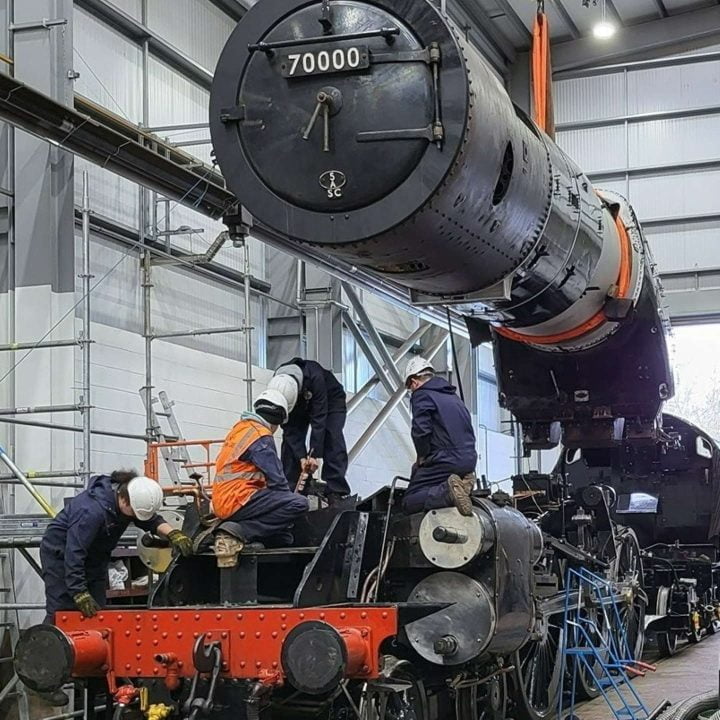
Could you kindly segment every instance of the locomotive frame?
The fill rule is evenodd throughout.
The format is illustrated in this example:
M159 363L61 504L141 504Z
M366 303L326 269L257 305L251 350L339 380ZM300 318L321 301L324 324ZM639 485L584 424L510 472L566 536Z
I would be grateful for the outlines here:
M176 559L154 592L149 609L107 609L91 620L76 612L59 612L55 626L37 626L26 632L16 654L16 670L25 683L37 690L55 689L68 680L105 676L124 720L151 704L166 703L190 720L209 715L220 720L236 716L241 707L248 718L364 718L414 717L418 720L504 718L511 701L516 715L534 720L550 717L556 710L562 670L562 620L567 591L584 615L594 611L563 585L567 565L589 566L615 583L617 600L638 657L641 650L644 597L639 587L641 560L633 532L616 526L603 511L604 489L597 487L598 506L591 520L579 518L575 501L567 496L546 515L548 527L565 525L566 532L553 537L510 505L510 498L502 493L477 492L474 517L466 520L453 509L407 516L397 510L399 491L392 486L356 506L315 510L297 530L294 548L249 549L234 568L217 569L212 552ZM580 673L581 692L590 698L598 693L587 673ZM196 505L189 504L184 528L191 533L197 526ZM473 647L483 639L482 652Z

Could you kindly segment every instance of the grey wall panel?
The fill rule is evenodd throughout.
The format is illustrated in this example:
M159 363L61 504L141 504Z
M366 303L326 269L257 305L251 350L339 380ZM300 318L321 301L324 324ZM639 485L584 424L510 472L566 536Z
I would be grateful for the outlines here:
M621 124L603 127L558 132L556 140L566 153L587 173L616 169L625 166L627 161L625 129Z
M153 271L152 312L153 331L158 333L217 327L239 326L244 323L244 299L241 291L177 268L157 267ZM105 239L93 237L91 252L91 270L95 277L94 283L111 271L93 292L91 311L93 322L137 334L142 333L142 293L138 251ZM244 359L244 341L241 333L171 339L170 343L236 360ZM264 313L259 298L253 298L251 305L252 323L256 329L253 356L256 363L262 354L258 349L264 346ZM78 263L80 248L78 242L76 252Z
M717 105L720 98L720 60L711 62L631 71L628 75L628 111L632 114L686 108L704 107L710 105Z
M149 117L150 126L165 126L175 124L208 122L209 93L204 89L184 77L156 58L150 57L148 65ZM208 131L183 131L182 139L190 140L208 137ZM160 133L173 138L177 133Z
M670 174L662 176L630 178L630 200L634 206L641 220L646 219L676 217L716 213L720 210L720 201L713 189L720 186L720 169Z
M698 161L716 158L720 160L720 114L707 116L667 119L629 125L629 143L630 167L637 167ZM720 101L720 89L716 101ZM714 192L710 187L707 192Z
M612 181L608 180L604 180L600 182L594 183L595 188L601 190L606 190L615 192L629 199L629 195L626 180L620 180Z
M622 72L591 77L586 77L563 80L555 83L554 88L556 119L557 123L585 120L616 117L625 114L626 110L625 96L625 82Z
M208 70L214 70L220 52L235 23L223 12L208 0L148 0L148 26L171 44L184 52Z
M141 20L142 14L142 0L108 0L109 3L119 8L137 20Z
M103 168L88 162L81 158L76 158L76 171L80 179L84 170L88 171L90 200L93 211L117 221L125 226L136 228L138 224L138 186L131 182ZM78 180L75 184L75 204L79 206L82 201L82 185Z
M74 69L81 74L75 84L75 91L106 107L113 112L134 123L139 123L142 118L142 80L141 51L137 45L92 16L77 8L74 13L75 23L74 48Z
M664 271L707 267L711 266L720 267L720 244L718 240L719 230L717 223L709 222L695 225L679 225L666 228L650 228L646 230L646 235L653 249L654 256L660 268Z

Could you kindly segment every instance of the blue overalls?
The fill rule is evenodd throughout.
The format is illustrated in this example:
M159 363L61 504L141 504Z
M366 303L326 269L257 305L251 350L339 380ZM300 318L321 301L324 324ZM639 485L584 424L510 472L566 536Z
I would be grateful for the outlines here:
M119 511L115 490L108 476L101 475L92 478L89 488L78 495L67 500L64 508L50 523L40 545L40 554L46 598L46 614L45 623L53 623L55 613L60 610L75 609L73 596L87 590L101 607L106 603L107 572L112 552L131 521L142 530L154 532L163 521L158 515L147 521L134 520Z
M456 393L455 387L440 377L433 377L411 394L412 429L411 433L418 459L412 470L409 487L403 499L403 508L406 513L414 513L452 505L446 481L451 474L464 475L475 471L477 462L476 441L470 413Z
M298 400L283 429L283 439L281 452L284 471L291 489L296 487L300 473L300 460L307 456L309 449L314 457L323 460L322 478L327 484L328 492L343 495L349 494L350 490L346 477L348 462L347 451L343 431L346 419L346 394L342 385L333 374L314 361L295 358L286 363L299 366L303 372L303 384L298 393ZM309 448L305 441L310 428Z

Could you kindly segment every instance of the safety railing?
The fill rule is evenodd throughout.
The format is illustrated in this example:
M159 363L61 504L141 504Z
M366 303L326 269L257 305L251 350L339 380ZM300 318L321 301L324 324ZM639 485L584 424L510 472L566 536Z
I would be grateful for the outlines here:
M211 440L185 440L148 443L144 472L147 477L162 481L160 462L168 462L160 457L163 451L169 450L172 456L173 449L183 448L187 451L186 456L174 458L170 461L176 462L179 470L186 470L189 483L191 480L190 475L197 473L203 476L201 482L202 486L211 486L214 480L215 459L219 451L219 447L224 443L224 439L213 439ZM197 460L192 457L188 458L194 448L197 451L193 454L201 457ZM200 453L196 453L199 448Z

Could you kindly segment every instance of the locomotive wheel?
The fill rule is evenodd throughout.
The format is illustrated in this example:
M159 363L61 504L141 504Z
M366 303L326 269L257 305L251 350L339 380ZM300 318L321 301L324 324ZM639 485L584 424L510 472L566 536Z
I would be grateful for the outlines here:
M621 535L614 566L614 579L619 583L624 583L632 589L632 595L627 603L623 603L619 608L620 615L629 651L634 659L640 659L643 651L645 635L644 630L647 597L643 589L643 570L641 553L639 543L635 534L632 530L628 529Z
M394 679L404 686L388 696L383 716L383 720L433 720L428 708L427 694L423 681L409 662L400 660L386 658L386 678L390 684ZM373 707L365 709L371 711L362 717L380 718L381 707ZM383 702L378 698L379 702Z
M513 663L515 667L514 677L516 709L517 715L525 720L543 720L555 716L558 693L560 688L562 669L562 648L564 633L562 626L563 614L559 613L543 619L545 626L538 641L531 641L514 654Z
M678 639L677 633L672 632L657 633L657 638L658 650L661 656L668 657L674 655L677 649Z
M458 690L456 697L456 720L504 720L506 711L507 699L507 689L506 676L502 674L485 683L472 685Z

